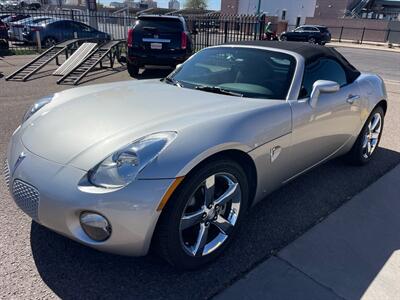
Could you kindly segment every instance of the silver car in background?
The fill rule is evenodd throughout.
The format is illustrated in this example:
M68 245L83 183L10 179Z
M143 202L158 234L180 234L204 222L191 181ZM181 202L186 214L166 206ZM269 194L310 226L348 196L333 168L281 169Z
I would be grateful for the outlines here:
M36 25L45 21L49 21L53 18L50 17L42 16L38 16L34 17L31 17L14 22L9 23L10 29L9 27L8 34L9 38L11 41L15 41L24 42L23 33L25 29L26 32L28 27Z
M40 100L28 110L21 125L13 134L8 150L5 171L10 191L17 205L35 221L76 241L99 250L126 255L145 256L151 247L174 266L185 269L197 268L213 260L225 250L234 236L248 209L276 189L310 169L332 158L344 155L350 163L361 165L367 163L374 157L382 132L388 97L382 79L374 74L362 74L334 49L302 43L254 41L211 47L198 52L163 80L128 81L89 86L67 90Z

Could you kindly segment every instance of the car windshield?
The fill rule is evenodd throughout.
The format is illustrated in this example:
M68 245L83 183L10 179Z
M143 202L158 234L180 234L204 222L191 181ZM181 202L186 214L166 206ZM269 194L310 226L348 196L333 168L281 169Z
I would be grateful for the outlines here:
M294 72L296 65L296 61L294 57L288 54L279 52L253 48L239 47L217 47L203 50L199 52L172 73L168 78L167 83L178 85L185 88L189 88L235 96L240 96L252 98L277 99L286 99L293 77Z

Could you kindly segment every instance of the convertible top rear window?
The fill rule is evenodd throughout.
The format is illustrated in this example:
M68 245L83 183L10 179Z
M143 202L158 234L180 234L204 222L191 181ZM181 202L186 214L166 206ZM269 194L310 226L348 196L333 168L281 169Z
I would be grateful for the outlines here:
M296 65L296 59L292 56L285 53L254 48L238 47L218 47L216 48L209 48L199 52L171 75L172 80L180 83L184 88L214 87L213 92L218 89L251 98L278 99L286 99L293 77L294 72Z

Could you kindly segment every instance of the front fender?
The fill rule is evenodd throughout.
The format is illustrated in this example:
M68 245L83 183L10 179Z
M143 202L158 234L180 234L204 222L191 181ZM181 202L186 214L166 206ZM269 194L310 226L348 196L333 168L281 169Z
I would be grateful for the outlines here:
M291 132L292 127L291 114L291 108L289 103L285 101L278 101L273 105L269 105L242 113L223 116L213 119L209 119L205 122L193 124L178 131L177 138L162 153L139 174L139 179L152 179L173 178L183 176L187 174L202 161L215 154L227 150L239 150L247 153L256 148Z
M357 81L359 85L360 90L361 90L366 101L365 113L362 114L363 125L377 104L383 100L387 101L387 94L385 85L383 80L380 76L373 74L361 74Z

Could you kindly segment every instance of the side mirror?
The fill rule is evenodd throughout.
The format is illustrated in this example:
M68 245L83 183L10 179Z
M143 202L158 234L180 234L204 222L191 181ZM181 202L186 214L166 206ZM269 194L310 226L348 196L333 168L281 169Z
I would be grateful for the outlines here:
M313 85L313 87L310 98L310 107L315 108L321 93L333 93L339 91L340 87L340 86L337 82L324 80L317 80Z

